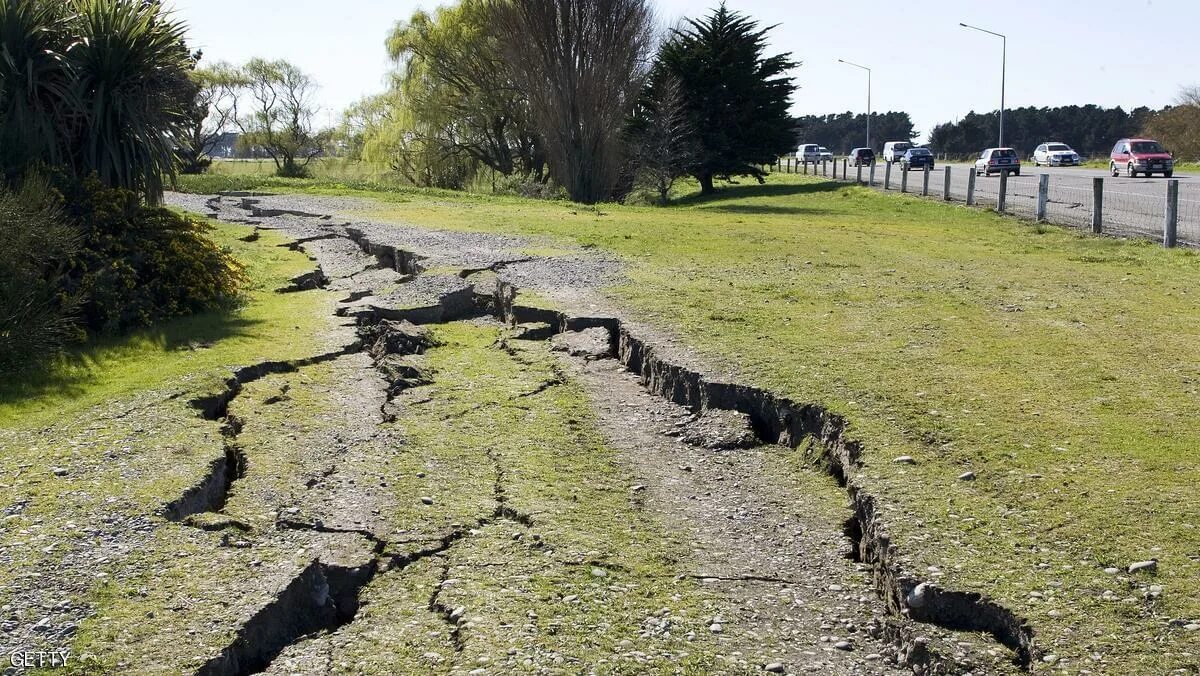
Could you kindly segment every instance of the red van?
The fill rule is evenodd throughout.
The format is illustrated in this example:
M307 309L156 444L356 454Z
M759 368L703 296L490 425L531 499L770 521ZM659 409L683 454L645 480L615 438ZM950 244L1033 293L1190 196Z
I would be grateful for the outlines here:
M1115 177L1120 174L1121 169L1125 169L1129 177L1134 177L1141 172L1148 177L1153 173L1161 173L1168 178L1173 175L1173 157L1154 139L1122 139L1113 147L1110 157L1110 173Z

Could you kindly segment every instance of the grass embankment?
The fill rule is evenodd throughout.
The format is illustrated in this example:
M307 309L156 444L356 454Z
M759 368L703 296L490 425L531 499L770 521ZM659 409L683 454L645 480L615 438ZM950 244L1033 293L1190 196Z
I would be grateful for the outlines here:
M1191 250L1164 250L1152 244L1080 236L1071 231L1033 227L984 212L778 174L766 186L736 186L711 199L686 197L670 208L577 205L442 193L383 193L375 217L428 227L548 235L619 253L630 262L631 283L614 290L616 298L641 315L676 330L701 351L739 367L748 379L803 401L818 401L847 416L867 448L865 473L873 491L886 497L894 534L915 565L949 587L982 590L1034 622L1040 645L1075 667L1149 674L1196 664L1187 647L1196 637L1168 620L1200 621L1200 501L1196 497L1200 435L1200 369L1194 357L1200 261ZM1158 574L1124 574L1130 562L1158 558ZM890 462L902 454L916 457L915 467ZM311 192L347 192L327 182ZM957 480L968 469L979 477L973 482Z

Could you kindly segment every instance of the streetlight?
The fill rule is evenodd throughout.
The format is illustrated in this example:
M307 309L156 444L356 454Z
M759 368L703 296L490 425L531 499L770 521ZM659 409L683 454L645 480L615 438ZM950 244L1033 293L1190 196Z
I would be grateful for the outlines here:
M871 69L865 66L840 59L838 59L838 62L865 70L868 75L867 110L866 143L866 147L871 149L871 118L872 114L871 101Z
M999 118L999 147L1004 147L1004 125L1005 99L1005 82L1006 60L1006 36L1002 34L960 22L960 26L986 33L1002 38L1002 68L1001 91L1001 100Z

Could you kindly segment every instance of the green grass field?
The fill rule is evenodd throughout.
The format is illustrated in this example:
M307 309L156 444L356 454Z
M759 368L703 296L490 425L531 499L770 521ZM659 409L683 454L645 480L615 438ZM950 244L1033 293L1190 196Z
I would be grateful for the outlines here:
M426 227L546 235L614 252L630 262L630 283L613 290L614 297L637 314L681 333L689 345L740 370L746 379L801 401L820 402L847 416L866 450L868 488L885 498L894 536L919 570L932 566L945 586L983 591L1034 622L1041 647L1083 668L1098 654L1097 670L1151 674L1195 664L1193 635L1169 621L1200 619L1200 505L1194 488L1200 478L1200 367L1194 358L1200 261L1192 250L1164 250L1150 243L1087 237L1071 231L1033 226L985 212L778 174L765 185L732 186L711 200L687 194L670 208L580 205L450 193L352 191L335 182L310 183L309 192L374 195L380 199L373 218ZM1157 575L1125 575L1131 561L1158 559ZM913 468L890 462L903 454L918 459ZM956 479L967 470L977 473L974 483ZM297 189L297 184L269 183L273 189Z

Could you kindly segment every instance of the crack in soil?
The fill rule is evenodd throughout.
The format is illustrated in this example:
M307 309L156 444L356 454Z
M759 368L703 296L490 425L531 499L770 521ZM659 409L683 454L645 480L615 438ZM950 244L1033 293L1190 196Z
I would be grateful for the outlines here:
M485 272L491 272L495 273L509 266L539 260L535 257L525 257L525 258L497 261L487 266L480 268L465 268L458 273L458 276L463 279Z
M765 442L795 448L802 445L849 494L853 513L844 530L854 543L854 557L873 566L875 587L891 614L956 630L987 632L1014 651L1016 664L1027 670L1040 653L1034 644L1034 631L1023 618L977 593L942 589L903 569L875 499L856 482L863 450L861 442L847 437L847 421L817 404L800 404L757 387L709 380L700 373L662 357L656 347L632 333L619 319L608 317L574 317L558 312L515 304L516 287L498 281L491 295L467 288L470 304L479 314L490 313L510 324L546 324L551 334L597 327L608 329L612 352L623 366L639 376L647 392L697 411L709 408L742 412L750 418L756 435ZM244 663L266 666L285 646L316 630L331 630L353 620L355 614L313 603L297 603L290 592L295 585L332 589L331 579L359 581L348 586L338 585L339 598L353 591L355 612L358 592L380 569L401 570L420 559L442 555L471 531L457 528L430 547L384 560L377 555L365 577L316 562L295 579L282 596L244 625L235 644L267 629L265 619L276 605L291 605L292 619L278 618L305 631L284 632L290 637L263 663L257 653L246 653ZM436 307L399 310L376 308L357 317L361 326L386 326L389 320L409 319L414 323L439 323L464 317L462 292L441 296ZM346 226L345 235L382 266L410 276L423 273L422 256L390 245L373 242L364 231ZM192 402L212 421L226 416L228 404L245 382L275 372L294 371L301 363L268 362L236 372L224 392ZM496 471L494 514L475 523L476 529L501 518L529 527L533 518L506 505L503 468L499 457L488 453ZM893 638L910 646L909 663L932 659L910 629L896 626ZM429 608L452 625L452 638L459 649L463 642L457 619L439 600L441 585L431 594ZM316 215L286 210L266 210L255 207L256 200L244 199L241 205L255 216L286 215L320 218ZM479 270L459 272L464 278L483 271L522 261L504 261ZM502 339L496 346L519 361L519 352ZM750 577L735 580L789 584L793 581ZM544 383L525 397L535 395L558 383L558 379ZM243 670L204 670L200 673L249 673ZM219 657L209 664L230 664ZM365 336L353 349L370 340ZM372 353L378 368L381 358ZM305 619L304 607L313 617Z
M708 408L736 411L749 415L755 432L763 442L795 448L807 443L806 449L845 490L851 499L854 526L847 524L845 531L854 543L856 560L872 565L876 589L892 614L954 630L987 633L1014 651L1014 662L1027 671L1039 652L1034 644L1034 632L1029 623L1004 607L978 593L947 590L920 579L900 566L898 548L892 544L875 499L855 482L863 451L861 442L846 437L847 421L817 404L797 404L760 388L709 380L700 373L660 357L655 347L638 338L617 320L617 357L622 365L640 377L643 387L650 393L696 411ZM903 628L895 627L896 638L908 644L920 643ZM929 659L927 651L915 650L911 659ZM564 317L551 325L568 326L572 319Z

